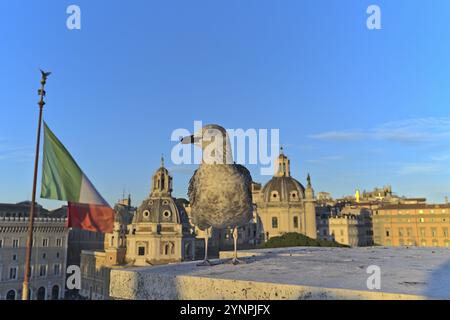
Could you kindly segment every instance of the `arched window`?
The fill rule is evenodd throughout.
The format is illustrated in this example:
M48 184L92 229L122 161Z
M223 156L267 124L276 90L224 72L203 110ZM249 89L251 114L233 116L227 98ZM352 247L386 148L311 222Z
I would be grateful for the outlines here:
M299 227L298 218L296 215L293 219L293 222L294 228L298 228Z
M164 190L165 180L165 176L163 173L161 176L161 190Z
M58 300L59 298L59 292L60 290L58 285L54 285L52 289L52 300Z
M41 287L38 289L37 296L37 300L47 300L45 299L46 297L46 291L45 287Z
M9 291L8 291L6 296L6 300L16 300L16 294L15 290L11 290Z
M166 243L164 249L164 254L167 255L169 254L170 247L169 243Z
M276 217L272 217L272 228L276 229L277 227L278 229L278 218Z

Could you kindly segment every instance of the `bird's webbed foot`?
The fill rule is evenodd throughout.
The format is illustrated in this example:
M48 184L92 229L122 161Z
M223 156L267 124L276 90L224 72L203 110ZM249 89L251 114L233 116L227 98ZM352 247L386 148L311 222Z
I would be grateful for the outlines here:
M203 261L197 264L197 266L212 266L213 264L208 260L203 260Z
M235 265L246 264L246 262L237 258L232 258L229 262L229 264Z

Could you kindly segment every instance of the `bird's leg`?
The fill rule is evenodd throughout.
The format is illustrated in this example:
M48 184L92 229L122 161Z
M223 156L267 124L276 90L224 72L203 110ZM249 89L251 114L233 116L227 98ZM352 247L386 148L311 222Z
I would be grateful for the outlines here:
M234 247L234 256L231 262L234 265L241 264L244 262L240 260L239 260L237 256L237 246L238 234L238 230L237 226L236 226L233 231Z
M200 266L210 266L212 265L210 261L207 259L208 253L208 243L210 235L210 232L211 228L207 228L205 231L205 240L204 238L205 244L205 253L204 260L200 263L196 265Z

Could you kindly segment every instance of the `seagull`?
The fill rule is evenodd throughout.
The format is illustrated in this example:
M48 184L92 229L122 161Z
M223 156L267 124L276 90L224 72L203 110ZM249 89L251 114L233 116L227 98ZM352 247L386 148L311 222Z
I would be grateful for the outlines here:
M224 229L229 227L233 229L234 249L233 264L240 264L237 254L238 227L248 223L252 217L253 211L253 205L251 188L252 178L248 169L241 165L233 162L229 138L225 129L218 125L213 124L204 126L200 132L182 139L181 144L194 144L202 148L202 162L191 178L189 184L188 195L191 202L193 223L205 232L205 256L201 266L211 265L207 257L208 241L211 228Z

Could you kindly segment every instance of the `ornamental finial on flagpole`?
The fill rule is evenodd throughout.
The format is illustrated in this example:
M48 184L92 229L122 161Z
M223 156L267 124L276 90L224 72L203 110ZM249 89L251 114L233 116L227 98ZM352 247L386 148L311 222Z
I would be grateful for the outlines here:
M44 98L46 94L45 90L44 90L47 79L50 74L51 76L51 72L46 72L41 69L40 70L42 76L41 81L41 87L38 91L38 95L40 96L40 100L38 103L38 104L40 107L41 108L45 105Z

